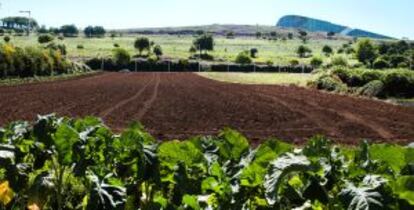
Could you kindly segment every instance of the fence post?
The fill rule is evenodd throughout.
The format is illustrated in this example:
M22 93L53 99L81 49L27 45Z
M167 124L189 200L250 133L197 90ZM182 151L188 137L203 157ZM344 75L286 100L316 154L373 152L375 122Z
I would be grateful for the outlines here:
M135 60L135 72L137 72L137 60Z
M227 65L227 72L230 72L230 66L228 62Z
M171 72L171 67L170 69L171 61L167 61L168 63L168 72Z
M104 59L102 56L101 61L101 70L104 71Z
M256 64L255 63L253 64L254 68L254 73L256 73Z

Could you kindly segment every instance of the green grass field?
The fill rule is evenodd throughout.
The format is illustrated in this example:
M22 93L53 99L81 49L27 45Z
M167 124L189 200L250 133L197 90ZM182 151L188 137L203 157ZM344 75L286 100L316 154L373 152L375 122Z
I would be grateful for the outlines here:
M198 75L211 79L224 82L246 84L250 84L279 85L289 85L306 86L308 82L314 79L315 75L311 74L282 73L229 73L207 72L198 73Z
M257 48L259 52L258 57L255 62L263 63L267 61L271 61L275 64L283 65L288 64L292 59L296 59L305 64L309 62L310 58L303 59L299 59L296 53L296 49L303 44L300 40L288 40L284 41L280 40L276 41L272 41L250 37L237 37L234 39L228 39L224 37L215 36L215 50L210 53L219 61L229 62L233 61L239 52L253 48ZM133 47L133 43L137 36L125 36L112 39L108 37L104 38L94 38L90 39L82 37L74 38L66 38L62 41L57 40L55 41L64 43L67 47L69 57L74 58L110 56L116 42L119 46L126 49L132 54L137 54ZM175 59L184 59L190 57L189 48L191 47L194 37L190 36L164 35L151 35L146 37L158 44L162 47L164 53L164 57ZM308 41L307 46L312 49L314 55L323 57L321 51L324 45L328 45L334 48L335 51L348 41L342 40L328 40L324 39L318 40L313 39ZM33 35L29 37L12 37L12 43L18 46L26 46L41 45L37 43L37 36ZM85 49L77 49L77 45L82 45ZM347 58L352 60L352 57Z

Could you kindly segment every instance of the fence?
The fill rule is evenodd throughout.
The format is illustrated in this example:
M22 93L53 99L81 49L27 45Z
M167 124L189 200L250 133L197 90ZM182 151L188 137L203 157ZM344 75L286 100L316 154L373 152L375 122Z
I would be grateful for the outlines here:
M197 72L201 71L224 72L275 72L298 73L310 73L313 71L313 67L306 65L289 66L275 65L270 66L266 65L258 65L252 64L248 65L228 64L220 64L202 63L184 60L176 61L164 61L152 62L145 60L135 60L126 65L121 65L117 64L110 59L95 59L97 58L86 61L86 63L91 69L98 70L98 69L106 71L117 71L126 70L140 72Z

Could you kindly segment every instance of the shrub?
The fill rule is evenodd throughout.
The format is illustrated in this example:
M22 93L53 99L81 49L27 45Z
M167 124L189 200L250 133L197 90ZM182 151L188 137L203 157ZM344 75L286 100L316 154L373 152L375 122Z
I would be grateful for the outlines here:
M46 49L59 50L62 55L66 55L67 54L66 45L62 44L56 44L52 42L53 43L48 44L46 47Z
M304 58L309 56L312 52L313 51L309 48L305 46L301 45L302 46L299 46L296 52L300 58Z
M377 58L374 62L373 64L373 68L376 69L384 69L389 67L390 65L385 59L381 58Z
M372 81L377 80L381 80L382 74L384 74L380 71L372 70L361 70L363 71L361 75L362 83L365 84L366 84Z
M250 57L255 58L256 58L258 53L258 49L257 48L254 48L250 49Z
M317 89L330 91L339 92L346 92L347 90L347 88L345 84L341 82L338 78L335 78L329 75L322 75L315 80L312 85L316 87Z
M405 56L401 55L392 55L388 57L389 61L391 67L396 68L400 66L400 64L405 64L407 62L407 58Z
M314 68L319 68L323 63L323 59L319 57L313 57L310 62L311 66Z
M239 53L236 58L235 61L236 63L244 65L250 64L252 63L252 59L250 57L248 52L244 51L240 53Z
M331 59L331 63L329 63L333 66L337 66L346 67L348 66L348 62L346 58L342 56L336 56Z
M117 48L121 46L117 43L113 43L115 44L113 45L116 49Z
M327 45L326 45L322 48L322 52L327 56L330 56L333 52L333 51L332 47L331 47Z
M201 51L205 51L205 53L206 55L207 51L213 51L214 49L214 39L212 35L210 34L203 34L198 37L193 41L193 45L197 50Z
M293 66L298 66L299 65L299 61L295 59L293 59L289 61L290 65Z
M128 51L122 48L117 48L113 50L113 60L116 65L121 66L127 66L131 60L131 56Z
M162 56L163 54L163 53L162 49L160 45L156 45L153 50L154 54L158 57Z
M413 72L409 70L393 70L385 73L383 80L385 87L385 92L387 96L402 97L414 97L414 72Z
M378 80L374 80L366 84L362 87L358 89L358 94L363 96L372 97L379 97L383 95L384 89L384 84L382 81Z
M11 40L10 36L6 36L3 38L6 43L9 43Z
M275 63L271 60L267 60L266 63L267 66L273 66L274 64Z
M38 41L41 45L42 44L48 43L54 40L54 37L52 35L48 34L43 34L38 37Z
M79 44L78 46L77 44L77 49L81 49L79 50L84 49L84 46L83 45Z

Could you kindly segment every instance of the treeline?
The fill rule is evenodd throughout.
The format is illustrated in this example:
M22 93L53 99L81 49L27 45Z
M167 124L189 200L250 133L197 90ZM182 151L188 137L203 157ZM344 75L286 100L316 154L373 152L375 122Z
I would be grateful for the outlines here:
M2 23L2 28L7 29L27 29L30 24L30 28L37 28L38 26L38 24L36 20L32 18L23 17L19 16L14 16L16 17L7 17L0 20Z
M84 65L72 62L65 58L64 53L61 48L55 45L49 45L45 48L33 47L20 48L9 44L0 44L0 78L21 77L46 76L88 71L88 67Z

